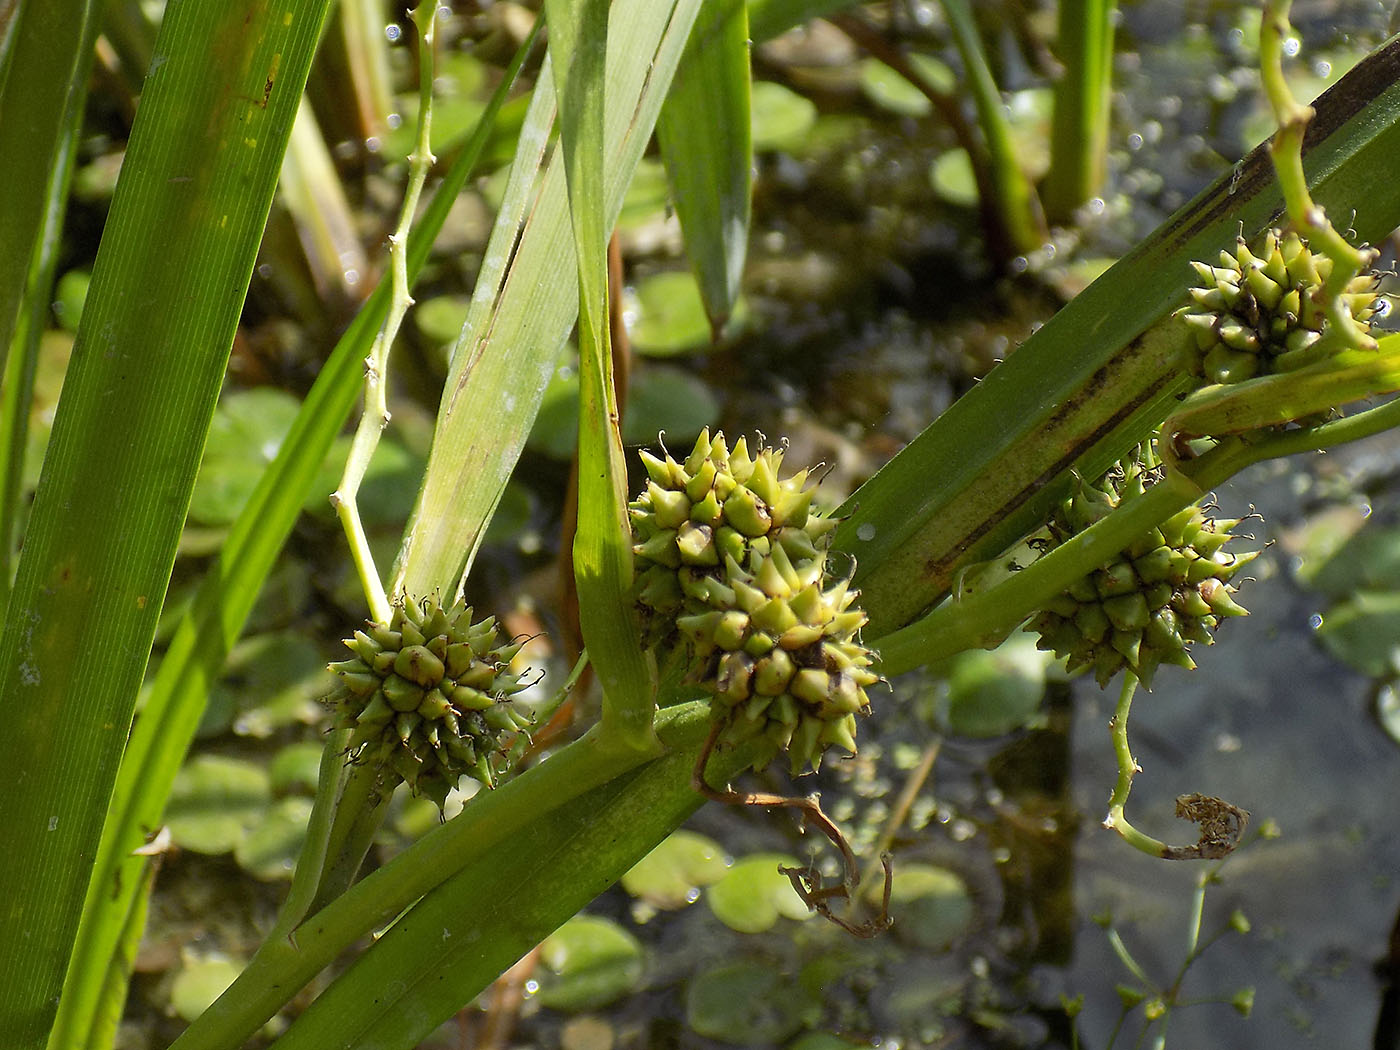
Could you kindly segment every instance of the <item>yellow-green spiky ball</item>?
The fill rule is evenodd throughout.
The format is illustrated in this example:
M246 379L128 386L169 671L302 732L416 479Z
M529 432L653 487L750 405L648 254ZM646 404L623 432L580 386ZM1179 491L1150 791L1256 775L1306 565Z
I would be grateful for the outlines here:
M1039 635L1038 646L1066 659L1070 671L1090 669L1102 686L1121 670L1130 670L1148 687L1159 664L1195 667L1189 651L1192 642L1213 643L1213 632L1223 618L1247 614L1234 600L1231 581L1259 552L1236 554L1224 550L1238 521L1207 517L1196 505L1182 510L1139 539L1105 565L1074 583L1028 623L1027 629ZM1095 484L1078 483L1076 493L1059 507L1050 524L1050 544L1055 547L1110 514L1122 500L1145 492L1153 473L1132 457Z
M355 656L329 666L341 682L328 701L336 708L335 728L352 730L348 749L354 761L368 763L381 770L387 789L404 780L416 794L426 795L441 806L463 773L491 787L494 782L493 760L503 749L502 738L524 729L530 721L509 699L523 687L509 665L521 646L499 640L493 617L473 624L471 608L458 601L445 609L435 596L419 601L404 597L387 625L371 623L344 642Z
M1331 258L1313 251L1298 234L1269 230L1256 254L1242 239L1233 252L1221 251L1219 266L1193 262L1200 284L1190 290L1192 305L1180 311L1193 336L1189 370L1212 383L1231 383L1292 370L1315 361L1318 344L1328 324L1320 294L1332 268ZM1349 283L1341 298L1363 331L1384 306L1375 274L1360 274Z

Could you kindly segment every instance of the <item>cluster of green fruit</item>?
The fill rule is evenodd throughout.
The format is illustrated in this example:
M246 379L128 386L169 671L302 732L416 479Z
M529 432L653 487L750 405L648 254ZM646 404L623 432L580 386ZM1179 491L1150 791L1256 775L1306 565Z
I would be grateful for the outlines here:
M642 453L649 484L631 505L638 597L649 643L664 651L684 646L693 679L713 697L713 713L728 742L760 737L769 742L755 766L766 765L780 750L788 753L793 774L818 767L823 754L833 743L854 754L857 716L869 711L868 688L881 679L871 668L875 656L858 638L866 618L846 577L832 575L828 547L835 522L813 510L807 471L781 478L782 450L760 446L751 454L742 437L730 450L722 434L704 431L684 461Z

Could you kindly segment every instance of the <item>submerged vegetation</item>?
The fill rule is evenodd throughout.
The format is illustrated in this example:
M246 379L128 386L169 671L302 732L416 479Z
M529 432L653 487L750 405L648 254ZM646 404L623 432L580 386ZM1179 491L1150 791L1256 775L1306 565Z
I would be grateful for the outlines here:
M1265 699L1242 676L1201 687L1214 657L1286 671L1289 642L1242 634L1282 603L1273 536L1339 604L1313 624L1329 649L1377 679L1372 763L1341 763L1355 816L1300 849L1366 874L1348 841L1383 836L1355 778L1378 775L1400 731L1394 696L1392 533L1358 530L1391 497L1378 480L1360 511L1233 541L1260 510L1219 511L1211 494L1243 471L1251 501L1306 475L1263 473L1290 455L1386 440L1400 417L1400 337L1388 335L1379 245L1400 222L1398 43L1310 72L1341 83L1309 107L1286 2L1165 29L1135 5L568 0L385 12L375 3L276 0L237 15L204 0L159 9L21 0L0 14L0 200L7 615L0 653L1 759L16 772L0 813L16 845L0 854L0 1032L21 1047L565 1046L1100 1046L1187 1032L1200 1002L1270 1009L1258 1040L1310 1023L1299 992L1315 963L1272 959L1287 980L1216 964L1291 839L1282 798L1328 785L1224 760L1266 734ZM1113 82L1149 61L1155 31L1181 63L1234 51L1208 85L1211 129L1166 144L1160 119L1114 123L1148 103ZM1191 770L1174 807L1200 839L1171 846L1126 819L1135 779L1146 826L1166 825L1171 765ZM1166 898L1188 910L1185 953L1129 950ZM1140 779L1127 722L1139 682L1152 693L1151 771ZM1211 920L1205 893L1228 874L1227 921ZM1077 930L1076 896L1105 908L1100 930ZM1132 978L1113 995L1110 955Z

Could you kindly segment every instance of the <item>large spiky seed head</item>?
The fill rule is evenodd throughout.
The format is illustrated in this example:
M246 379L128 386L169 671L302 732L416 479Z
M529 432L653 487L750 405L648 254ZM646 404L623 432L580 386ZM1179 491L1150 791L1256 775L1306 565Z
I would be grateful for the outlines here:
M826 556L793 560L779 544L765 554L752 551L746 567L727 557L724 568L724 586L711 589L707 601L692 601L677 623L692 652L691 677L712 693L714 718L726 726L721 740L733 743L758 737L768 743L754 763L756 768L766 765L778 751L787 750L793 775L818 766L826 749L835 744L855 754L856 718L869 712L868 688L881 680L872 669L875 655L858 640L866 618L845 578L832 580L827 571Z
M1241 238L1233 252L1221 251L1219 267L1193 261L1199 284L1190 290L1192 304L1178 312L1193 334L1193 343L1189 358L1190 371L1212 383L1231 383L1291 370L1313 362L1319 351L1315 348L1329 324L1320 292L1332 269L1332 260L1320 253L1314 253L1297 233L1269 230L1256 254ZM1346 306L1363 331L1385 307L1376 275L1364 272L1351 280L1342 296Z
M704 430L683 462L642 452L640 456L649 476L646 487L630 506L637 582L635 590L649 644L666 644L673 638L675 621L689 599L704 601L709 579L722 584L726 558L746 565L752 554L764 555L781 546L794 561L813 558L827 546L834 523L813 510L807 470L783 479L781 473L783 450L758 444L752 454L744 437L729 446L722 432Z
M341 681L327 701L336 708L335 728L351 730L348 749L353 761L369 763L382 772L384 791L405 780L413 791L433 799L440 807L463 773L492 787L496 771L492 763L503 748L503 737L528 727L529 719L510 700L524 686L510 667L520 645L499 640L494 619L472 622L472 609L459 600L445 609L435 596L418 601L407 597L395 607L389 624L370 624L345 642L354 657L329 665Z
M1071 671L1091 669L1102 686L1121 670L1130 670L1149 688L1156 669L1163 664L1195 667L1189 651L1193 642L1210 643L1222 618L1247 614L1235 600L1231 579L1260 552L1232 553L1225 550L1239 521L1209 517L1193 504L1134 542L1107 564L1074 583L1029 622L1026 629L1039 634L1038 647L1065 659ZM1143 493L1154 475L1135 454L1092 485L1079 481L1075 493L1059 507L1050 524L1050 544L1055 547L1102 519L1124 499Z

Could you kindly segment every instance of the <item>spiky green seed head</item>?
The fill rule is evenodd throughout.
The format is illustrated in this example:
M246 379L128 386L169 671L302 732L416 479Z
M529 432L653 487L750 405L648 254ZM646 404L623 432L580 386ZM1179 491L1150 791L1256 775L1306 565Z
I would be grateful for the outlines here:
M459 601L444 609L435 596L420 601L405 597L386 625L371 623L344 642L354 656L328 666L341 679L328 701L336 710L334 728L351 730L348 749L353 761L368 763L381 771L386 791L402 781L443 807L448 793L465 773L489 787L494 785L493 759L503 750L503 737L527 728L529 720L510 700L524 686L509 665L521 646L499 640L494 618L472 623L472 609Z
M835 522L813 511L807 470L782 478L783 450L759 445L752 454L742 437L730 449L722 433L704 431L684 461L641 453L649 478L645 489L630 505L636 572L636 592L649 644L665 644L673 637L675 619L690 601L708 602L709 588L722 581L727 558L745 566L755 553L761 557L781 546L793 561L812 559L827 547Z
M702 601L692 601L676 623L690 646L692 675L713 696L713 716L727 727L722 740L733 743L760 737L769 743L754 768L765 766L779 751L787 751L793 775L819 766L822 755L833 744L855 754L856 717L869 713L868 688L881 680L871 669L875 655L858 640L866 619L846 578L831 579L824 556L793 560L781 544L766 553L751 552L746 567L727 556L723 573Z
M1320 293L1332 269L1332 261L1320 252L1314 253L1298 234L1269 230L1257 255L1241 238L1232 252L1222 250L1218 267L1193 261L1199 284L1190 290L1192 304L1178 312L1194 336L1189 363L1191 372L1211 383L1232 383L1295 369L1314 362L1318 352L1315 348L1328 324ZM1385 306L1375 274L1364 273L1351 280L1342 297L1352 316L1364 331Z
M1192 643L1212 644L1214 631L1224 618L1247 613L1233 598L1232 578L1260 552L1232 553L1225 550L1239 521L1207 517L1198 506L1190 506L1139 539L1105 565L1074 583L1029 622L1026 629L1039 635L1038 647L1066 660L1069 671L1092 670L1101 686L1122 670L1129 669L1149 688L1156 669L1163 664L1195 667L1189 651ZM1135 456L1118 465L1096 484L1078 483L1075 493L1058 508L1050 523L1050 545L1057 546L1111 513L1122 500L1142 494L1152 481L1152 472Z

